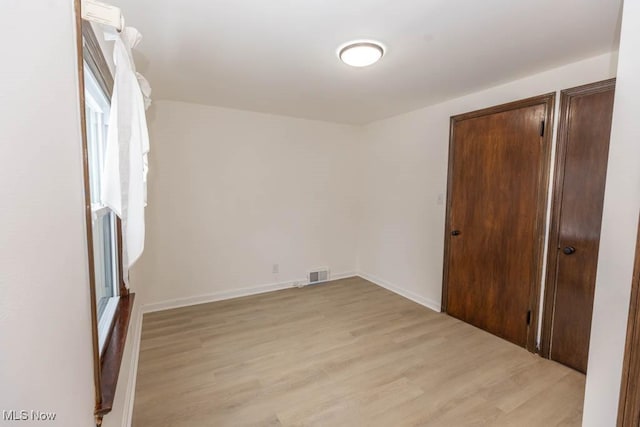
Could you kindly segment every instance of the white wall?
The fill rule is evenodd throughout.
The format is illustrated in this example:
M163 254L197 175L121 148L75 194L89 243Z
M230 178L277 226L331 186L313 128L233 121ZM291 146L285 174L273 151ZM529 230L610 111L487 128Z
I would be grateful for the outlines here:
M445 195L449 119L451 115L609 78L615 75L616 56L609 53L359 128L168 101L156 101L150 121L152 146L146 252L133 276L150 285L144 296L144 304L156 304L153 309L234 295L247 288L301 280L309 267L329 265L334 273L357 272L438 310L440 306L445 204L438 204L438 195ZM280 275L271 274L273 263L280 264Z
M416 111L370 124L365 127L364 143L361 155L363 207L358 240L358 269L364 276L398 290L407 296L439 310L441 299L445 210L445 203L438 203L438 197L446 195L449 133L449 117L454 115L605 79L615 76L616 55L607 54L571 64Z
M355 269L357 202L357 152L360 129L356 127L177 102L159 101L154 104L150 120L152 145L148 197L146 251L133 275L146 283L144 302L159 308L173 305L238 294L245 288L290 286L292 281L304 279L310 268L329 266L333 276L353 273ZM272 274L272 264L279 264L279 274Z
M36 410L57 412L56 422L43 424L67 427L85 427L93 424L94 396L89 293L85 230L76 51L72 2L68 0L51 0L44 2L2 1L0 15L6 18L0 28L0 42L3 57L0 69L0 391L0 410ZM42 425L44 422L20 422L19 425Z
M625 340L640 204L640 129L638 122L640 115L640 58L637 51L640 40L640 1L626 1L624 6L617 81L603 218L590 347L583 425L597 427L614 426L617 414Z

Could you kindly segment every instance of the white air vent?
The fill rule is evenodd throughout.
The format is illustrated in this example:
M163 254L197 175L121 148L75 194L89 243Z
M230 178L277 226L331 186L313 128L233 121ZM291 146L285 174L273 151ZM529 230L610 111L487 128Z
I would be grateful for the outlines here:
M330 276L329 269L327 268L321 268L309 272L308 275L308 282L310 285L325 282L329 280L329 274Z

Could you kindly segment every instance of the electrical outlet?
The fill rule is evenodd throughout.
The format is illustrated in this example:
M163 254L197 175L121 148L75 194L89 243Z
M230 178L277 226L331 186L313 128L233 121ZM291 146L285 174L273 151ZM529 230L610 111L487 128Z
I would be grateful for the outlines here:
M444 195L443 193L439 193L437 199L437 205L443 205L444 203Z
M273 264L272 269L272 273L274 274L278 274L279 272L279 264Z

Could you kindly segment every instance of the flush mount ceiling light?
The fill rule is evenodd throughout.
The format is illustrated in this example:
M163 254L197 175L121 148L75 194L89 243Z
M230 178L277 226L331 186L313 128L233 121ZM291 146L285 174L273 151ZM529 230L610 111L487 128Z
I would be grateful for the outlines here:
M354 42L351 42L341 47L338 51L339 58L346 64L355 67L365 67L373 64L380 60L384 54L384 48L380 43L372 41L358 41Z

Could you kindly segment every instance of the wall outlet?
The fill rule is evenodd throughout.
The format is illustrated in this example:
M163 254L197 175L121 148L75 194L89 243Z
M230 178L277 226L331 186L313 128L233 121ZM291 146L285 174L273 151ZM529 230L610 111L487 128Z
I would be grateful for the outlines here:
M272 269L272 273L274 274L278 274L279 272L279 264L273 264Z
M444 195L443 193L439 193L437 197L437 205L443 205L444 203Z

